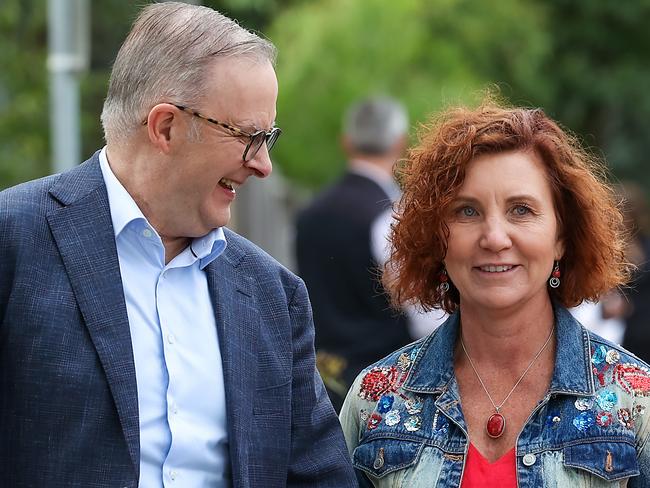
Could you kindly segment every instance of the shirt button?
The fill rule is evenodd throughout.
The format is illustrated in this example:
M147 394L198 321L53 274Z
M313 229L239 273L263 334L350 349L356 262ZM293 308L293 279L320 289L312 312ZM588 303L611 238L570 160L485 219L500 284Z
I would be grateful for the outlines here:
M177 471L173 470L171 470L169 474L172 481L176 480L177 474L178 474Z
M174 334L170 333L167 336L167 340L169 344L174 344L175 340Z
M532 466L536 461L536 455L531 453L527 453L529 454L524 455L523 460L522 459L524 465L528 467Z
M152 236L153 234L151 230L147 228L145 228L144 230L143 228L142 235L147 238L153 237Z

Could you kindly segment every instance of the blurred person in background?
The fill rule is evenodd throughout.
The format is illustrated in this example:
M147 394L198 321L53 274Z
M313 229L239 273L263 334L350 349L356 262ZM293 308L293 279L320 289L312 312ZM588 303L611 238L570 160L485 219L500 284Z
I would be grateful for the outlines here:
M401 308L406 314L408 319L407 323L410 336L414 339L418 339L424 337L429 334L446 320L447 316L444 310L438 309L426 310L416 304L404 303ZM396 222L396 216L393 208L387 210L374 221L371 230L371 243L373 256L382 269L389 257L390 253L390 243L389 238L391 230L391 226Z
M633 352L646 362L650 362L650 217L645 193L638 185L632 182L623 182L619 187L620 193L624 203L624 213L627 226L631 235L627 253L629 260L637 266L629 287L623 290L628 302L628 308L625 319L625 330L623 338L623 346Z
M226 228L237 188L250 177L264 178L271 173L270 150L281 131L274 126L278 85L274 69L275 47L210 8L166 1L144 7L115 60L102 116L107 146L72 171L19 185L0 194L0 485L10 487L251 487L356 487L340 426L315 367L312 318L303 282L245 239Z
M480 107L451 109L437 117L422 133L419 144L411 150L403 168L403 195L397 209L398 217L391 236L391 257L386 265L385 284L397 306L415 300L426 308L444 308L451 317L429 336L399 350L362 371L347 395L340 418L361 486L501 488L624 486L645 488L650 482L650 373L647 365L621 348L584 329L566 309L588 299L594 299L627 281L631 268L625 260L625 226L613 192L602 177L602 165L539 109L508 108L489 98Z
M297 220L296 247L298 273L306 282L314 314L318 366L335 408L339 409L352 381L363 367L411 341L405 315L392 309L380 282L379 261L373 254L372 229L377 219L383 219L401 193L393 174L393 168L397 160L403 156L407 141L408 121L407 114L401 103L386 97L371 97L352 105L344 116L342 144L349 161L347 170L339 180L315 197L312 203L300 213Z
M644 192L635 182L626 181L613 186L622 209L625 224L629 237L626 250L627 259L636 267L628 286L611 290L600 298L597 303L585 302L570 310L572 314L584 325L592 331L616 344L621 344L646 362L650 360L650 240L648 236L648 210Z

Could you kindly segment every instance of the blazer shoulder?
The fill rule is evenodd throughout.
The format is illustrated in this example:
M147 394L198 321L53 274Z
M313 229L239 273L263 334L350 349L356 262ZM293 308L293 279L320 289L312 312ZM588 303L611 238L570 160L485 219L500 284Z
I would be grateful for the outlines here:
M22 225L27 225L31 220L38 219L44 216L51 207L55 205L53 200L49 196L49 191L62 175L56 174L23 183L7 189L0 192L0 225L4 226L13 224Z
M261 248L247 239L228 228L224 228L227 245L224 255L226 260L234 267L239 267L257 280L279 279L279 280L290 283L301 283L301 279Z

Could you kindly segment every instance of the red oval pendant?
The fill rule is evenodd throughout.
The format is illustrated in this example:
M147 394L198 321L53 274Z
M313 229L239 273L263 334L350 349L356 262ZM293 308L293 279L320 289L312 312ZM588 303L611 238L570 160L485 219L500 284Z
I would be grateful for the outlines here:
M492 438L497 438L501 436L505 430L505 426L506 422L504 417L499 413L493 413L489 418L486 425L487 434Z

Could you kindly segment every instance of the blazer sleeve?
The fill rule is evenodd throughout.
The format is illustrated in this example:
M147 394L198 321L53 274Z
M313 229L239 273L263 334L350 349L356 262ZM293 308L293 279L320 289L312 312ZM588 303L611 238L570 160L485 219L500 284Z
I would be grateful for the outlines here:
M293 353L291 447L287 478L287 488L345 488L358 486L351 464L340 425L315 365L314 338L314 329L309 300L304 283L300 279L289 304L289 310L292 329Z

